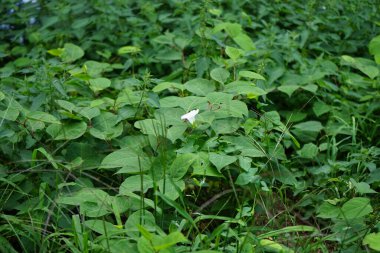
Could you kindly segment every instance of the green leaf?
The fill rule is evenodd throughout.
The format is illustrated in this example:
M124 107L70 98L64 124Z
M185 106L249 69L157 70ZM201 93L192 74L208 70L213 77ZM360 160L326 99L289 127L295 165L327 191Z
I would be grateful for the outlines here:
M218 26L220 26L220 28L225 30L230 37L232 37L232 38L237 36L243 32L242 26L240 24L236 23L224 22L226 23L222 23ZM217 30L219 27L216 27Z
M215 105L222 103L226 103L232 100L234 95L222 92L214 92L207 94L207 96L206 96L208 100L211 104L217 104Z
M55 140L71 140L76 139L80 137L86 132L87 128L87 124L84 122L75 122L77 123L56 124L51 124L46 130L47 133Z
M351 177L350 181L354 186L356 189L358 193L363 194L378 193L375 190L371 189L370 185L368 183L364 182L357 182L352 178Z
M60 56L64 62L72 62L83 57L84 56L84 52L80 47L70 43L65 43L64 45L63 52Z
M147 171L150 167L150 162L147 156L141 152L134 151L130 148L124 148L113 152L106 156L101 163L100 168L108 169L113 168L118 168L123 167L125 170L129 168L133 172Z
M35 161L37 156L37 152L39 152L44 155L51 164L55 169L58 169L58 165L52 155L46 151L43 147L41 147L34 150L33 149L32 158L32 163L34 167L34 161Z
M219 172L212 166L210 165L209 154L204 152L200 152L196 154L196 159L193 164L192 167L193 167L193 171L192 175L208 176L219 177L223 177L223 175Z
M123 47L122 47L118 49L118 53L119 55L128 54L136 54L140 52L142 50L139 47L135 46L125 46Z
M306 90L314 94L316 94L317 90L318 90L318 86L314 84L309 84L305 86L301 86L302 89L305 90Z
M371 233L366 235L362 243L363 245L367 245L372 249L378 251L380 251L380 232L376 233Z
M261 239L260 241L260 245L270 252L287 253L293 253L294 251L281 244L276 242L272 240L265 239Z
M178 61L182 60L183 55L181 54L183 53L175 49L168 49L160 52L156 55L156 59L162 61Z
M171 165L168 171L168 173L169 177L176 181L184 177L186 174L189 168L194 162L196 160L196 156L194 154L188 153L186 154L179 154L175 159Z
M187 112L195 109L206 110L208 109L208 101L206 97L189 96L185 97L170 96L160 99L160 103L161 107L180 107L184 109Z
M295 125L293 126L292 131L298 138L304 142L309 142L314 141L319 133L323 128L322 124L318 121L306 121L308 122L303 122Z
M209 80L198 78L197 78L189 81L184 84L184 87L189 91L196 95L201 96L205 96L209 93L215 91L215 85L211 82Z
M330 111L331 110L331 106L328 105L321 101L318 101L313 104L313 111L317 117L318 117Z
M70 205L80 205L85 202L100 202L105 205L107 205L111 203L111 197L104 191L100 189L92 188L82 188L82 189L76 192L58 197L57 202L57 203L61 204Z
M152 245L152 242L147 239L144 237L140 237L137 241L137 249L139 250L135 252L144 253L155 253L158 251L155 251ZM141 230L140 232L144 235L144 234ZM139 227L140 229L142 228L140 227Z
M297 85L283 85L277 88L277 89L285 93L286 93L290 98L292 94L299 88L301 87Z
M373 61L363 58L354 58L350 56L344 55L342 57L342 63L346 65L350 66L359 70L365 74L372 79L379 75L380 72L378 67Z
M28 113L27 113L26 117L29 119L30 119L47 123L57 124L61 124L61 123L57 118L50 114L44 112L38 111L32 111Z
M168 198L172 200L176 200L184 190L185 188L185 184L184 180L175 181L169 177L165 177L167 178L161 179L158 183L158 185L160 192L164 193Z
M183 125L175 125L169 128L167 132L167 136L166 137L174 143L177 139L179 139L183 138L183 135L186 130L189 127L185 124Z
M226 54L234 61L238 60L244 53L243 51L237 48L232 47L228 46L227 46L225 50Z
M61 57L64 52L64 49L62 48L58 48L56 49L51 49L47 51L49 54L57 57Z
M237 160L237 157L235 156L231 156L223 154L211 153L209 155L210 162L216 167L219 172L225 167L233 163Z
M74 111L76 107L73 103L63 100L56 100L56 102L59 106L68 111L71 113L72 113L73 109Z
M132 238L138 238L140 233L138 226L143 226L146 230L151 231L155 231L156 223L155 224L155 219L152 213L146 210L139 210L130 214L125 224L125 228L127 228L127 235Z
M242 152L241 155L251 157L266 157L265 151L264 151L262 147L261 147L250 138L249 137L241 136L236 137L234 136L223 136L222 138L223 142L225 142L232 145L238 150Z
M211 126L213 130L214 130L216 134L227 134L236 132L237 130L240 126L240 120L237 118L224 118L222 119L218 119L213 121Z
M309 144L305 144L301 150L297 151L298 155L303 158L312 159L316 157L318 153L318 148L315 144L311 143L307 143Z
M234 42L242 48L243 50L248 51L252 51L256 49L256 48L252 40L248 35L244 33L241 33L234 37L233 38Z
M186 242L188 241L186 237L181 233L177 231L171 233L170 234L158 239L157 236L153 241L154 249L157 251L163 250L177 244L178 243L182 242Z
M172 82L161 82L152 89L152 91L157 93L163 91L163 90L172 89L177 89L183 91L185 88L183 84L176 83Z
M110 140L117 137L122 134L123 128L123 127L122 123L116 125L117 121L118 121L118 117L112 113L108 112L102 112L102 113L93 119L93 124L91 129L90 127L90 134L97 138L104 140Z
M343 218L348 219L348 220L362 217L367 215L373 212L373 211L372 207L370 203L370 199L362 197L355 197L345 203L341 208L342 214L340 217Z
M374 55L376 63L379 64L380 64L380 35L378 35L370 41L369 46L369 51L371 55Z
M327 202L323 202L321 206L319 206L318 211L318 215L316 216L322 218L327 219L336 218L339 216L340 212L340 211L339 207L333 205Z
M8 106L5 110L1 111L0 112L0 118L12 121L15 121L18 117L20 113L21 112L17 109L13 107ZM0 122L2 122L1 120ZM0 125L1 127L1 123Z
M244 118L244 116L248 116L248 110L247 106L244 102L237 100L233 100L229 101L226 101L226 102L219 105L219 107L216 107L214 113L215 113L215 117L219 119L223 118L234 117L240 118Z
M319 232L318 229L315 228L311 226L299 225L297 226L290 226L275 230L270 231L263 234L258 235L257 237L258 239L262 239L270 237L275 237L279 236L283 234L291 233L304 232L311 232L316 233L314 232Z
M230 75L230 73L226 70L222 68L214 68L210 73L211 78L220 83L223 84L225 83Z
M249 71L240 71L239 74L240 77L248 78L249 79L266 80L263 76L255 72Z
M266 94L268 93L260 88L254 86L254 84L248 82L242 81L234 81L225 86L224 92L231 93L235 95L243 94L245 95L258 97Z
M153 181L151 177L147 175L133 175L135 176L130 176L124 180L124 182L120 185L119 192L122 196L123 195L129 192L140 192L142 187L142 189L145 194L147 190L153 187ZM143 184L141 187L141 180Z
M101 73L106 71L110 68L110 64L109 63L105 63L89 60L91 61L86 61L84 64L87 74L92 77L96 77L100 75L101 75Z
M0 91L0 101L1 101L5 98L5 94L4 93Z
M89 81L90 87L93 92L98 92L107 88L110 87L111 83L111 81L109 79L100 77L102 78L90 79Z
M113 234L118 234L124 232L122 228L119 228L111 223L103 220L86 220L85 222L84 220L84 225L88 228L100 234L109 236Z
M71 195L60 196L56 202L60 204L71 205L79 205L81 213L88 217L100 217L108 214L112 212L111 206L112 198L105 192L99 189L93 188L84 188L79 191Z
M249 172L240 173L235 183L235 184L243 186L244 185L246 185L250 183L254 183L259 181L261 177L258 175L256 175L256 174L258 170L257 168L252 168L247 171Z
M100 110L98 108L84 107L77 107L75 110L77 113L86 118L89 120L100 115Z
M162 108L155 110L154 115L155 119L160 122L165 123L167 126L172 125L183 126L183 125L187 126L188 125L184 124L183 120L181 120L181 116L185 114L187 112L181 108L173 108L167 107L169 108Z
M166 131L166 127L161 125L160 121L159 121L155 119L143 119L145 120L136 121L134 125L134 127L135 127L141 130L142 133L150 135L159 136L164 136Z
M0 236L0 244L2 248L2 252L7 253L16 253L19 252L15 250L12 245L7 239L2 236Z
M157 192L158 196L165 202L176 210L176 212L177 212L189 222L191 223L191 225L195 226L194 220L192 218L188 212L184 209L176 202L170 199L162 193L161 192Z

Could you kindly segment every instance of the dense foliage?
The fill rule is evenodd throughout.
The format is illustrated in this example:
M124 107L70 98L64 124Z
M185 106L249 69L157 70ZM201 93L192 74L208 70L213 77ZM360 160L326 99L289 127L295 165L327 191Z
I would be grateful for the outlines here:
M380 251L380 146L380 4L377 0L279 1L254 0L204 1L71 0L33 1L1 0L0 9L0 252L200 252L363 252ZM195 121L183 119L183 115L192 111Z

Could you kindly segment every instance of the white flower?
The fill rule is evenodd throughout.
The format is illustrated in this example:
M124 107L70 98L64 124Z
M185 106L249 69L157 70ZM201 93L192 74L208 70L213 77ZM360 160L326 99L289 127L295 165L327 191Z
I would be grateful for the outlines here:
M186 120L190 122L192 124L193 124L195 120L195 116L199 113L199 109L195 109L197 110L193 110L181 116L182 121L183 120Z

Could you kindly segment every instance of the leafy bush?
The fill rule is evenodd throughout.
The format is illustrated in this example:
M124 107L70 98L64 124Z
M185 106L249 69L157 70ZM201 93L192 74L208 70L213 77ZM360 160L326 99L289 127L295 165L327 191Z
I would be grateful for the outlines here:
M379 192L380 126L379 10L376 1L279 2L255 1L108 1L24 1L6 0L0 7L0 159L0 229L0 252L306 252L360 252L379 251Z

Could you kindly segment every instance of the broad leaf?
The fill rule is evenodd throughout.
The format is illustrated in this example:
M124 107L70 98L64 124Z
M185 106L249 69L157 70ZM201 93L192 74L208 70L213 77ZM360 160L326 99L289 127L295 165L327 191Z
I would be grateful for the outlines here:
M210 162L216 167L219 172L225 167L233 163L237 160L237 157L235 156L231 156L223 154L211 153L209 155Z
M211 78L220 83L223 84L225 83L230 75L230 73L226 70L222 68L214 68L210 73Z
M370 201L368 198L360 197L355 197L348 201L343 205L341 209L342 213L340 217L341 218L348 219L348 220L362 217L367 215L373 212L372 205L371 207Z
M55 140L69 140L76 139L80 137L86 132L87 128L87 124L84 122L77 122L75 123L55 124L50 125L46 130L47 133Z
M215 85L211 82L209 80L197 78L198 79L193 79L185 83L184 86L186 89L196 95L202 96L206 96L209 93L215 91Z

